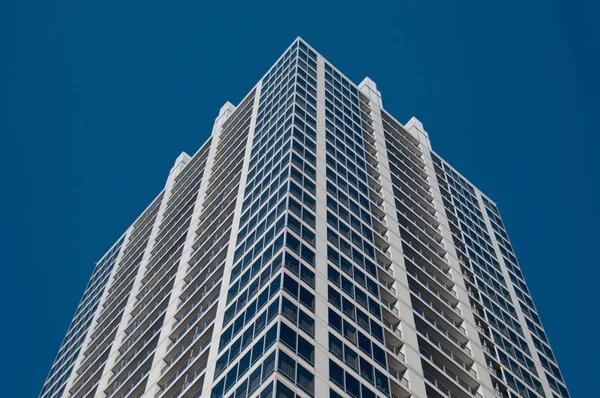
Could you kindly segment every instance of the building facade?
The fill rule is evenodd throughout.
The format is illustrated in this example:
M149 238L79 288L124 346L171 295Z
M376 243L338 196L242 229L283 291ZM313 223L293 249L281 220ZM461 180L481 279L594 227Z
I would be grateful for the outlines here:
M191 157L184 153L175 162L162 192L99 262L42 391L40 398L201 397L205 398L288 397L420 398L431 397L570 397L521 272L496 205L436 154L422 125L415 117L403 126L384 110L380 92L368 77L357 87L301 39L297 39L237 107L227 102L216 119L210 139Z

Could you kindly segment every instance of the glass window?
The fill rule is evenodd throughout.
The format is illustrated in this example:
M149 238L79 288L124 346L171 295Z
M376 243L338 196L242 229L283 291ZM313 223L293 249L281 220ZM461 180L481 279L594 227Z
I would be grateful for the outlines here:
M258 297L258 301L257 299L256 305L258 308L262 308L265 304L269 298L269 294L268 290L263 290L263 291Z
M358 356L356 352L355 352L346 345L344 349L344 359L346 363L347 364L353 368L353 369L358 370Z
M344 371L341 367L331 360L330 359L329 366L329 371L330 379L335 383L341 387L343 389L345 388L344 377Z
M264 338L260 338L260 340L256 343L255 344L252 349L252 356L251 361L253 365L263 353L264 352L263 347L264 342Z
M296 371L296 362L290 357L285 353L279 350L279 354L278 367L279 371L289 378L295 383Z
M373 358L385 368L387 367L386 360L386 356L384 351L375 344L373 344Z
M336 291L335 289L330 286L328 288L328 300L337 307L341 309L341 303L342 301L341 294Z
M279 310L279 301L277 300L270 304L270 305L268 309L268 321L266 322L269 322L278 314Z
M300 263L297 259L292 256L288 254L287 256L286 254L285 264L286 268L290 269L294 274L298 275L299 273L300 267Z
M249 328L244 331L242 338L242 347L246 347L249 343L251 343L253 336L253 328L251 325Z
M301 279L302 279L312 287L314 288L315 284L315 274L311 270L304 266L302 266L301 271Z
M308 290L301 286L300 287L300 301L304 304L309 308L313 310L314 310L314 295L308 291Z
M340 273L334 268L330 266L328 268L328 279L332 281L334 284L339 285L340 283Z
M382 391L387 395L389 395L389 381L379 370L375 369L375 373L376 387Z
M329 336L329 349L330 351L341 359L343 359L343 345L342 341L330 333Z
M291 390L281 382L277 381L276 392L275 398L293 398L296 396L295 395L292 390Z
M379 341L384 342L383 333L383 328L374 321L372 320L370 321L371 325L371 335L378 339Z
M242 357L239 361L239 376L237 377L241 377L248 369L250 364L250 360L251 352L248 352L247 354Z
M314 260L315 256L314 252L307 247L303 245L302 246L302 254L301 252L302 259L312 266L314 266ZM305 228L305 231L308 231L310 235L311 234L312 234L312 238L310 240L313 245L314 245L314 234Z
M352 297L354 297L354 286L347 278L343 277L341 278L342 284L342 288L344 292L345 292Z
M237 389L235 395L236 398L245 398L247 393L247 381L244 381Z
M265 338L265 348L263 349L267 350L275 341L277 337L277 324L273 325L270 330L266 333Z
M224 388L224 384L225 380L223 378L212 390L211 394L211 398L218 398L222 396L223 394Z
M291 302L291 301L284 297L282 299L282 312L286 317L294 322L296 322L297 312L298 310L296 305Z
M299 355L305 359L308 363L314 364L314 349L313 345L303 338L302 336L298 335L297 340L298 338L297 345L297 351Z
M330 389L330 398L343 398L342 396L333 390Z
M346 391L352 396L356 398L360 398L360 384L357 379L350 375L350 374L346 373Z
M346 321L344 319L344 336L349 340L355 344L356 344L356 328Z
M222 333L220 340L220 349L230 341L232 334L232 329L233 328L229 327Z
M301 329L302 329L309 334L309 335L314 336L314 321L311 317L306 314L301 310L299 310L299 317L298 322Z
M303 366L298 365L297 374L297 383L302 389L306 391L312 396L314 393L314 376L307 370Z
M228 352L225 352L217 361L215 367L215 377L219 375L222 371L224 371L227 365L228 361Z
M263 375L262 379L263 381L273 372L275 363L275 352L274 352L263 362Z
M225 387L225 391L227 391L234 385L237 380L237 363L227 374L226 378Z
M298 282L297 282L292 278L287 275L284 275L284 289L286 290L295 297L298 297Z
M372 383L373 383L373 374L374 368L368 361L361 357L360 360L360 372L363 377Z
M341 333L342 331L342 320L341 316L331 309L329 309L328 317L329 319L329 324Z
M248 395L249 394L251 394L260 384L261 370L260 366L252 373L249 379Z
M359 348L369 355L370 357L371 355L371 342L369 338L365 335L359 331L358 336Z
M280 323L281 327L280 333L280 337L281 341L293 350L295 351L296 349L296 332L285 324L284 323Z
M364 385L363 384L361 389L362 391L362 398L376 398L376 394L369 389Z
M347 297L343 297L343 309L344 313L352 319L355 319L355 313L354 315L355 307L351 302L349 302L351 301L345 298Z
M238 338L232 345L230 349L230 358L234 358L239 353L241 346L241 338Z

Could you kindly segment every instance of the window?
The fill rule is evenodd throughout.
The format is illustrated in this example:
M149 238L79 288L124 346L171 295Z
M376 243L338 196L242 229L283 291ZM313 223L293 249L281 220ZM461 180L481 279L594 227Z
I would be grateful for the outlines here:
M273 372L275 364L275 352L274 352L263 362L263 375L262 379L263 381Z
M342 333L342 320L341 316L331 309L329 309L328 314L329 324L335 329L341 333Z
M330 302L338 308L341 308L342 298L341 299L341 294L339 293L334 289L330 286L328 288L328 298L329 302Z
M344 336L349 340L355 344L356 344L356 328L346 321L344 319Z
M299 317L298 321L299 327L308 333L309 335L314 336L314 320L310 317L300 310L299 313Z
M370 362L361 357L360 360L360 372L361 376L362 376L370 382L373 383L374 379L373 378L374 367L372 366Z
M339 358L343 360L343 343L336 337L330 333L329 336L329 350Z
M247 389L247 381L244 381L237 389L235 394L236 398L244 398L246 397Z
M374 393L364 385L362 385L362 398L376 398L376 394Z
M330 359L329 366L329 371L330 379L335 383L341 387L343 389L345 389L344 375L344 371L341 367L331 360Z
M294 392L282 383L278 381L277 380L276 394L276 398L294 398L295 396Z
M297 378L297 383L300 387L311 395L315 394L314 393L314 376L307 370L303 366L298 365Z
M284 323L280 323L281 327L280 333L280 337L281 341L293 350L295 351L296 349L296 332L289 327Z
M307 341L301 336L298 336L297 349L298 354L311 364L314 364L314 347Z
M379 370L375 369L375 375L376 387L382 391L387 395L389 395L389 381Z
M314 376L302 366L298 364L289 356L283 352L279 350L279 363L278 367L281 373L288 377L293 382L306 391L312 396L314 393Z
M295 382L296 371L295 368L296 364L294 360L286 354L280 350L279 355L279 362L278 366L279 370L291 380Z
M346 346L344 350L344 359L345 363L352 367L353 369L358 370L358 357L357 353L353 351L353 350Z
M227 391L234 385L237 380L237 365L235 365L227 374L225 384L225 391Z
M273 389L273 382L272 382L261 392L260 397L261 398L268 398L272 397Z
M282 299L282 311L283 315L287 317L289 319L294 322L296 322L297 314L298 309L296 305L291 302L291 301L284 297Z
M352 396L356 398L360 398L360 384L357 379L350 375L350 374L346 373L346 391Z
M371 342L369 338L362 333L358 331L358 338L359 348L369 355L370 357L372 353L371 350Z
M330 389L330 398L344 398L341 395L334 391L335 390Z
M248 394L250 394L256 390L260 384L261 372L261 368L259 367L252 373L249 379Z
M286 290L290 293L295 297L297 297L298 287L298 283L292 278L285 274L284 279L284 289Z
M304 304L309 308L313 310L314 310L314 295L308 291L308 290L301 286L300 287L300 301Z

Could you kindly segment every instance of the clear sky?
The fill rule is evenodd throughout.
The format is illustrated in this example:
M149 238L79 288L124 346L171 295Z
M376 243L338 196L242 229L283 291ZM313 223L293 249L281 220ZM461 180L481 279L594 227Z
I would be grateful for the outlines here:
M599 349L596 341L599 271L597 228L599 224L598 160L600 93L598 7L581 1L324 1L99 1L9 1L0 6L0 131L2 154L2 272L0 292L3 305L1 395L7 397L34 397L38 394L77 305L94 264L160 191L172 164L182 150L192 155L209 136L214 119L225 100L237 104L297 35L303 38L357 84L367 75L378 84L386 109L403 123L417 116L429 133L434 149L498 204L569 389L574 397L595 397Z

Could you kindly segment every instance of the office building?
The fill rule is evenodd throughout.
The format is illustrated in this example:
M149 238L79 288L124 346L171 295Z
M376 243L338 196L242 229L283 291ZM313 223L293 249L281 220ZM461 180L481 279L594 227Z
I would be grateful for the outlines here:
M403 125L385 110L376 84L368 78L356 86L301 39L297 39L237 106L226 102L216 119L211 136L193 156L179 155L162 191L98 264L41 394L41 398L128 397L201 397L205 398L288 397L420 398L431 397L570 397L515 256L496 204L434 152L423 126L415 117Z

